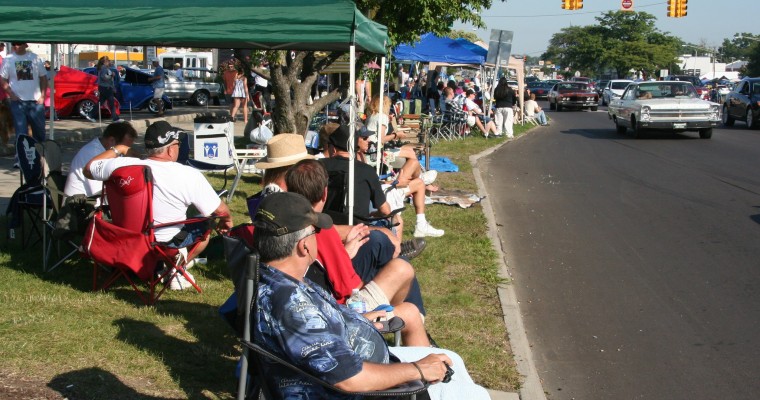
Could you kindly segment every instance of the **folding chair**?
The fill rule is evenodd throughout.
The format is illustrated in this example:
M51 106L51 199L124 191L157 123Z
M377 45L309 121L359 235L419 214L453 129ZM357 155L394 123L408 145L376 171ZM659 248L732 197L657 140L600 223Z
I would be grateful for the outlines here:
M153 224L153 182L150 167L143 165L119 167L104 184L100 206L89 225L82 244L83 253L93 259L93 290L105 290L122 277L127 280L140 298L147 305L153 305L167 288L170 281L180 274L201 294L201 289L186 271L187 260L180 250L155 241L155 229L159 228L214 220L216 216L195 218L163 224ZM102 266L111 267L113 272L99 285L99 271ZM186 248L189 255L208 235L211 229L207 229L202 236ZM148 287L144 292L137 284L141 281ZM158 270L159 262L163 262L166 267ZM106 213L110 215L111 221L106 220Z
M310 374L299 367L266 350L250 339L256 335L252 329L257 329L256 324L252 324L252 312L257 312L258 291L259 273L259 261L258 254L239 239L225 237L225 253L227 253L229 271L234 284L237 297L237 310L243 314L242 323L240 331L243 348L240 366L240 372L237 400L254 399L274 399L268 386L264 372L267 364L279 364L324 387L343 394L374 397L405 396L414 400L417 394L426 391L429 385L420 381L412 381L398 387L382 391L364 392L346 392ZM249 365L251 361L254 367L252 370ZM249 374L252 379L249 385Z

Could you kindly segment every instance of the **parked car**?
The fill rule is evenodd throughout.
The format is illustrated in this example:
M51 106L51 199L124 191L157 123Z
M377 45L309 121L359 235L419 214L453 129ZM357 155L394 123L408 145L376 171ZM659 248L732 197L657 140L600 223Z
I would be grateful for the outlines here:
M81 116L93 120L98 117L97 106L99 99L97 83L97 78L82 71L64 66L61 66L54 79L55 90L54 103L56 114L59 117ZM107 117L112 117L106 103L101 106L101 115ZM50 105L50 89L47 90L45 104ZM118 114L118 104L116 104Z
M180 81L175 74L175 71L171 71L165 70L165 94L173 100L186 101L193 104L201 106L206 106L210 100L219 105L219 99L222 94L220 83L208 82L194 75L197 69L185 69L184 79ZM207 75L211 74L214 71L204 70Z
M727 126L732 126L736 120L743 120L749 129L758 129L760 126L760 78L743 78L726 96L722 109L722 123Z
M122 67L123 75L120 75L119 87L116 93L116 97L119 101L121 110L139 110L147 108L151 113L158 113L157 105L151 101L153 98L153 90L151 82L147 81L152 75L133 68ZM172 109L172 101L165 93L161 100L164 102L164 110ZM95 67L84 68L84 72L94 75L98 74ZM118 74L116 68L112 68L113 72Z
M634 82L630 80L610 80L607 84L603 89L602 94L602 105L608 105L613 99L620 98L628 84Z
M531 93L535 94L537 99L546 99L550 90L553 85L549 83L542 81L535 81L527 84L527 88L530 89Z
M599 80L595 86L595 89L598 94L599 94L600 98L601 98L603 90L607 85L609 81L610 80Z
M692 83L696 90L700 99L709 100L709 90L702 82L697 76L689 75L671 75L667 76L665 80L674 81L684 81Z
M562 111L564 107L580 108L578 109L588 108L593 111L597 111L599 96L588 83L564 81L554 85L548 94L548 99L551 110Z
M656 129L676 132L691 131L698 131L700 138L707 139L711 138L713 131L713 127L717 126L721 118L719 104L700 99L693 85L689 82L681 81L653 81L651 82L635 82L628 85L621 98L612 100L608 109L608 117L613 120L618 133L624 134L628 128L632 129L635 137L640 138L645 129Z

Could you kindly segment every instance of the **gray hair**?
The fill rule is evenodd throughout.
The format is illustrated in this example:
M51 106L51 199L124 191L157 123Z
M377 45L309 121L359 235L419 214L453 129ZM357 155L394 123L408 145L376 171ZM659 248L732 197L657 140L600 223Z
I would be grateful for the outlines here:
M272 232L262 229L256 229L254 233L254 246L258 249L260 256L262 262L268 262L285 258L291 255L297 243L297 242L311 234L311 230L307 227L298 231L278 236L275 236Z
M155 148L147 148L145 149L147 157L149 157L164 153L168 151L169 145L170 147L173 143L174 142L170 142L170 143L161 147Z

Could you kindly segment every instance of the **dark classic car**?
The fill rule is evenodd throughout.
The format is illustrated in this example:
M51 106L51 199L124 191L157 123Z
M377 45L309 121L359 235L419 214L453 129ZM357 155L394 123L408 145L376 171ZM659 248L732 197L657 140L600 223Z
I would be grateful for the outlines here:
M549 105L551 110L561 111L566 107L577 108L581 109L588 108L592 111L597 111L599 96L588 83L564 81L554 85L548 94Z
M71 68L65 66L61 66L54 79L55 89L55 108L57 117L82 116L91 120L97 119L98 90L95 77L79 70ZM101 107L101 115L105 117L110 117L110 111L105 103ZM46 97L46 105L49 105L50 89L47 90Z
M528 89L530 89L531 93L535 94L537 99L545 99L548 97L548 93L553 85L549 83L542 81L533 81L526 85Z
M722 109L722 121L725 126L732 126L736 120L744 121L748 129L758 129L760 126L760 78L745 78L736 85L734 89L727 94Z
M630 83L622 94L621 98L611 100L608 109L608 115L613 121L619 134L625 133L629 127L636 138L640 138L647 129L665 130L674 132L693 131L698 131L700 138L707 139L711 138L713 129L720 122L720 104L700 99L696 90L691 83L683 81L656 81L647 82Z
M153 97L153 90L151 82L148 81L151 75L136 69L123 67L118 89L116 90L115 97L119 101L121 110L138 110L146 108L153 113L159 112L155 103L151 101ZM172 101L165 93L162 98L165 110L172 108ZM83 70L89 74L97 76L97 71L95 67L90 67ZM118 75L116 67L111 69Z

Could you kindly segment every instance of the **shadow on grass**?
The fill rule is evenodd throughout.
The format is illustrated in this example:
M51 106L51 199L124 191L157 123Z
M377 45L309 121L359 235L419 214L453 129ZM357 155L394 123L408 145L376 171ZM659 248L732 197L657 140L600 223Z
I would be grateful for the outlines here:
M64 373L55 377L49 382L47 386L63 395L67 399L71 400L100 399L106 398L116 400L149 400L170 399L163 397L157 397L139 393L129 386L120 381L119 378L110 372L97 367L93 367Z

